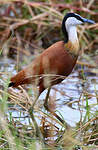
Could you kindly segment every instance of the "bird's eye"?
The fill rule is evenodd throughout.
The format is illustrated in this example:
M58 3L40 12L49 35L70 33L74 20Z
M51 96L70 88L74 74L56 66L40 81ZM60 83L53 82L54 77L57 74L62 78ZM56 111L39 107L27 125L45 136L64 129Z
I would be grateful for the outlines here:
M84 22L81 16L77 15L75 17L80 21Z

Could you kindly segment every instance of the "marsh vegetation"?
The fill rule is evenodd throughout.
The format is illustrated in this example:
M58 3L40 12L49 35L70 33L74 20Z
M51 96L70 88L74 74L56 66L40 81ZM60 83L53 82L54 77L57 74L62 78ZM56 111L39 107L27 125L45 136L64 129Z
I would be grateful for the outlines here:
M97 150L98 148L98 22L98 0L59 0L61 1L53 0L32 0L1 0L0 3L0 130L0 150L7 150L5 149L14 150L42 150ZM17 89L13 88L8 88L11 76L15 74L25 66L28 64L46 48L55 42L64 39L61 29L61 24L63 16L69 11L77 13L86 18L92 19L97 23L93 25L89 25L79 26L78 30L78 34L80 43L80 55L76 65L71 75L60 84L52 87L50 93L48 97L49 104L54 111L67 123L63 125L60 121L59 121L50 113L46 111L43 105L45 98L47 98L47 89L43 92L35 104L31 114L29 110L33 103L36 97L37 93L37 87L30 85L19 86Z

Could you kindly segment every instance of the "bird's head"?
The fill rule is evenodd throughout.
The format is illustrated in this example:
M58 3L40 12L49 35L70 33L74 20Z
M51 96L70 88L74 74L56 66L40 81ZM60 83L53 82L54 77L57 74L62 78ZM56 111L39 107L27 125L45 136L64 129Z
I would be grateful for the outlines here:
M64 17L62 23L62 30L65 36L69 36L67 34L70 27L77 27L75 26L80 25L86 23L94 24L95 22L92 20L91 20L84 18L81 16L75 13L67 13Z

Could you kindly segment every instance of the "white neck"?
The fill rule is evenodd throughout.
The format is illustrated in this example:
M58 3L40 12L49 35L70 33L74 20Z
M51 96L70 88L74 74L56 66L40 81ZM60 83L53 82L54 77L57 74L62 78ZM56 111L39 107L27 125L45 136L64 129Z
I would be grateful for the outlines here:
M70 28L69 26L67 30L68 34L68 40L72 42L73 43L74 43L78 41L77 30L76 26L70 26Z

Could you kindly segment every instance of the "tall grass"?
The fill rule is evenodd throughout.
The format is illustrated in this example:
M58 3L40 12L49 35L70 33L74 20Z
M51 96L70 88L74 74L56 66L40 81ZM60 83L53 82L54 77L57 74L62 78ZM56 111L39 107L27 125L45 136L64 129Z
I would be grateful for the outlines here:
M10 79L11 74L6 69L6 65L3 66L3 72L2 69L2 65L0 65L0 103L0 129L1 127L0 136L0 150L9 149L15 149L20 150L24 149L29 150L35 150L40 149L45 150L57 150L62 149L73 150L77 150L80 148L84 150L96 150L98 147L98 108L98 91L97 86L98 82L97 76L98 72L97 65L98 37L97 39L98 27L98 22L97 0L81 0L77 1L69 0L54 1L48 0L36 1L5 0L6 1L1 0L0 4L0 56L1 59L0 64L4 60L5 63L8 58L14 61L14 65L16 63L14 70L19 70L33 59L46 48L53 43L64 38L61 31L61 22L64 15L69 11L78 13L85 17L95 20L96 24L92 25L79 26L78 30L80 45L81 54L79 59L77 63L77 70L81 66L85 66L79 71L79 75L78 77L81 84L82 92L78 101L74 99L74 98L70 100L70 94L69 97L69 101L65 103L71 107L77 103L81 116L80 121L76 125L76 127L71 127L68 123L63 124L52 115L43 108L43 100L36 100L36 97L32 96L32 87L23 87L19 86L17 90L10 88L9 90L8 86ZM95 80L92 80L90 84L95 83L95 88L93 93L90 93L88 89L85 89L85 84L89 84L87 76L84 68L87 68L88 72L96 78ZM64 117L60 113L56 111L56 106L57 98L55 94L52 96L46 96L49 104L56 113L63 119ZM54 88L59 93L64 96L67 94L62 91L59 91L58 89ZM97 103L91 103L89 102L96 98ZM36 96L37 89L33 86L33 90ZM71 81L74 78L69 77ZM36 102L36 104L34 104L34 99ZM32 107L33 103L35 107Z

